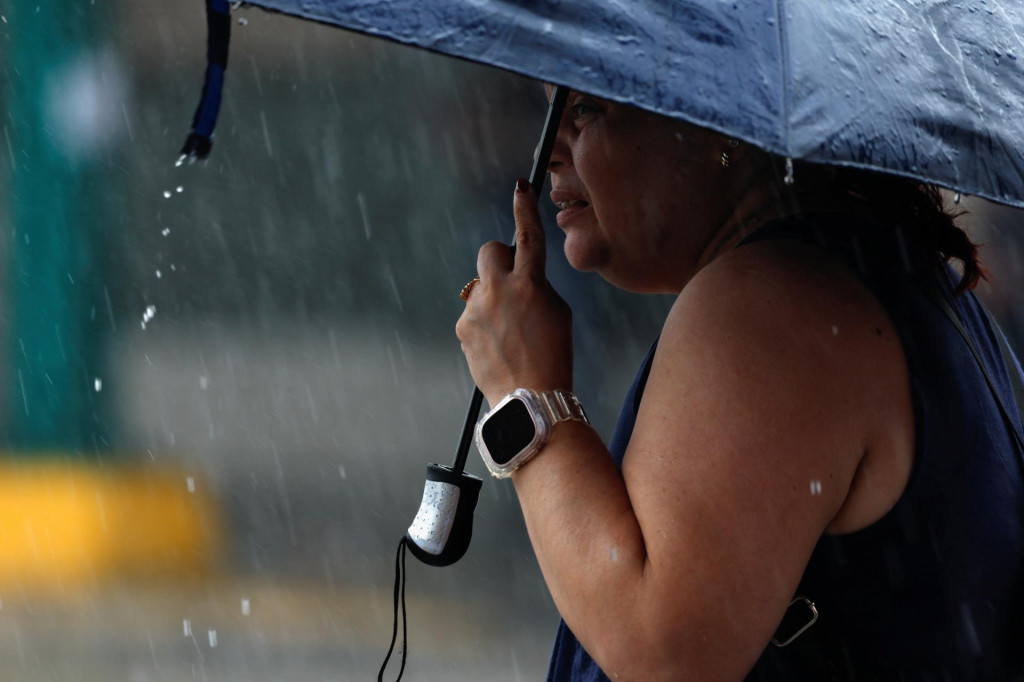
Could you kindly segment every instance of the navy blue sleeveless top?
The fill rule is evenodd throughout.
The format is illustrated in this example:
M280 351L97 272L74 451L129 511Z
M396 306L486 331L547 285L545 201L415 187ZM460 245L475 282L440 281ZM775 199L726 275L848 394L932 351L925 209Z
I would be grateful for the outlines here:
M786 648L769 644L746 680L752 682L1014 680L1024 672L1024 453L1020 452L970 351L942 311L924 294L917 278L936 278L958 311L1007 407L1014 406L1011 384L989 321L973 293L952 297L951 270L939 271L928 257L900 239L895 230L877 225L866 218L829 214L776 220L747 239L745 243L772 238L796 238L822 246L856 272L886 309L901 339L909 372L915 417L916 453L910 481L896 506L875 524L854 533L821 537L796 592L816 603L820 620ZM562 621L559 626L548 674L550 682L604 682L608 680ZM620 466L631 435L656 346L650 349L626 398L609 449ZM1015 428L1023 428L1014 412Z

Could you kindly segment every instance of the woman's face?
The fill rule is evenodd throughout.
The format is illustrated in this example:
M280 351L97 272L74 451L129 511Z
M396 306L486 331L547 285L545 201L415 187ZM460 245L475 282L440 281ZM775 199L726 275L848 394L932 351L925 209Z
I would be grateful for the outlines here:
M677 293L693 274L713 235L731 213L729 197L721 196L722 171L721 155L725 140L718 136L676 120L573 91L569 96L549 165L552 187L551 198L560 209L556 221L566 234L565 253L574 269L596 271L616 286L639 293Z

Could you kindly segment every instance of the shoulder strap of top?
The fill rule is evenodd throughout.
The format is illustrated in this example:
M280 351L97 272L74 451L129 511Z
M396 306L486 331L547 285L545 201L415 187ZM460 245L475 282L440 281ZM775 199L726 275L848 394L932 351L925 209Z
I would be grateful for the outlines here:
M1024 428L1024 382L1015 359L1004 334L992 315L985 306L981 307L988 318L990 325L994 331L1003 360L1008 372L1010 380L1018 415L1022 428Z
M1024 436L1021 431L1024 426L1024 387L1011 352L1001 330L985 306L979 300L979 306L984 312L996 338L1013 390L1015 404L1022 428L1015 424L984 363L977 348L968 334L959 314L949 300L936 279L932 278L915 278L922 291L946 316L962 338L975 359L998 406L1005 423L1012 434L1018 446L1020 456L1024 463Z

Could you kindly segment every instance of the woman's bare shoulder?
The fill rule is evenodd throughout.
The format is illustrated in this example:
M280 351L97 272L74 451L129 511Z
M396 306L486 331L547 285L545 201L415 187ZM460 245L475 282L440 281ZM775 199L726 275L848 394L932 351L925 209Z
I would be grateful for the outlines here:
M710 599L724 608L747 614L749 619L726 639L734 645L766 643L795 590L815 544L847 506L867 454L878 448L891 409L910 420L902 349L885 312L864 285L828 255L793 241L752 244L725 254L697 274L680 295L666 322L623 465L623 474L637 517L649 542L649 578L701 590L682 602L691 608Z
M730 403L733 431L755 442L783 424L786 436L803 444L778 454L799 466L827 464L842 483L829 503L837 508L829 521L829 530L849 531L876 519L896 502L904 487L913 458L913 414L905 358L897 332L881 303L849 268L823 249L793 240L771 240L731 250L699 272L680 295L666 323L656 360L658 370L699 380L701 401ZM654 382L655 389L674 393L671 382ZM808 490L818 486L808 481Z

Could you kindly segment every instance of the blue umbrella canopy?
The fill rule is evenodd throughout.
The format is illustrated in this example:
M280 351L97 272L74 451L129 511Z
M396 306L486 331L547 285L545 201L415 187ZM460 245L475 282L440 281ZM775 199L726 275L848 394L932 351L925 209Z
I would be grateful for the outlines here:
M497 67L678 118L745 141L786 158L880 170L1024 208L1024 4L1016 0L769 0L738 2L718 0L370 0L247 0L245 4L325 23ZM208 6L227 11L227 0L207 0Z

